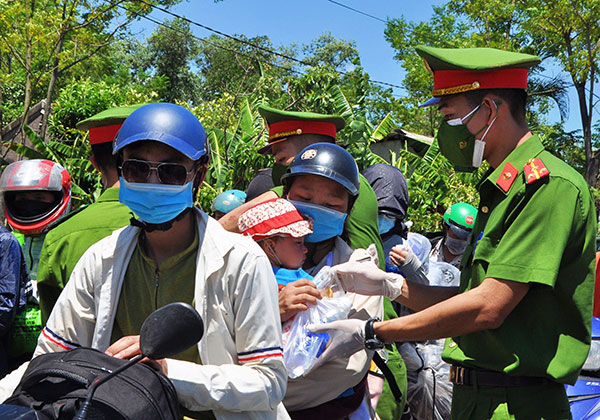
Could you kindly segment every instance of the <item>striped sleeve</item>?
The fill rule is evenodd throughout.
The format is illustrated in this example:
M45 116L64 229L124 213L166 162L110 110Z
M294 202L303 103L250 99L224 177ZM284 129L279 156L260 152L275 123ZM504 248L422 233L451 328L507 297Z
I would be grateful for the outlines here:
M42 331L43 336L47 339L53 343L66 350L70 350L76 348L81 346L76 343L69 341L57 334L49 328L46 325Z
M271 357L283 357L283 351L282 347L267 347L269 348L264 348L248 351L238 353L238 362L242 363L244 362Z

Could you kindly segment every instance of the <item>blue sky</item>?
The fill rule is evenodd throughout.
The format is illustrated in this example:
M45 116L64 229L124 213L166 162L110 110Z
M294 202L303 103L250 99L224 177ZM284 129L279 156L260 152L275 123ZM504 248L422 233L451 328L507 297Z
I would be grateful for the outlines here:
M403 78L403 72L399 62L393 59L394 51L384 37L385 23L378 20L403 16L410 21L423 21L429 19L433 11L432 6L445 3L440 0L401 1L317 0L290 1L282 0L264 0L260 1L238 0L226 0L216 3L211 0L189 0L176 6L170 10L192 20L228 34L243 34L249 37L267 35L275 46L308 43L329 30L336 38L355 41L363 66L372 79L400 85ZM577 100L574 91L570 96L570 114L566 126L570 131L579 128L580 122ZM149 37L156 25L146 20L140 20L133 28L139 37ZM211 32L193 25L192 30L196 36L203 37L209 36ZM335 4L338 2L378 18L374 19ZM154 11L150 16L160 21L169 16L159 11ZM551 121L559 119L559 113L555 111L548 117ZM558 70L554 67L549 67L548 76L553 76ZM401 95L405 93L400 89L394 89L394 93Z

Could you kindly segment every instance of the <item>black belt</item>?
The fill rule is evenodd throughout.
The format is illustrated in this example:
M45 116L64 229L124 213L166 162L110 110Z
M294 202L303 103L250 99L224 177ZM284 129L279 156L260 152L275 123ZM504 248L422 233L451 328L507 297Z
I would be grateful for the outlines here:
M475 369L457 366L450 366L450 372L449 379L453 384L460 385L473 385L484 386L509 387L536 386L550 384L555 382L547 378L509 375L508 374L489 370Z

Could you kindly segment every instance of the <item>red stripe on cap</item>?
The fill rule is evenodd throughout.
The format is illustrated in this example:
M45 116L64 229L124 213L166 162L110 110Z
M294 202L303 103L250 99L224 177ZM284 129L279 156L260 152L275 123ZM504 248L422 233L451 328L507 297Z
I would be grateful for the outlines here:
M300 213L296 210L294 211L290 211L264 220L244 231L243 234L253 237L254 240L258 240L266 238L272 235L268 233L276 229L279 229L297 222L304 220Z
M450 70L438 70L434 72L434 91L470 84L477 82L479 86L472 89L489 89L502 88L527 89L527 81L528 69L520 68L506 68L504 69L499 69L484 71Z
M331 122L319 121L293 120L289 120L285 121L282 121L269 124L269 141L275 140L276 138L285 137L296 134L320 134L329 136L336 140L336 128L335 124ZM290 133L290 132L299 131L296 133Z
M111 125L108 125L90 128L89 131L89 141L91 145L108 142L112 142L115 138L122 124L115 124Z

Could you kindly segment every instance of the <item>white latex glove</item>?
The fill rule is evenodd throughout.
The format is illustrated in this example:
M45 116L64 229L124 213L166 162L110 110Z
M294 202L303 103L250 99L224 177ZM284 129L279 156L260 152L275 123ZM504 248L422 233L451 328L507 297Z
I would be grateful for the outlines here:
M416 283L428 285L429 283L425 269L421 262L408 244L403 244L401 245L394 246L390 252L390 260L395 264L401 267L402 271L408 280L416 282Z
M367 249L359 248L353 251L348 261L355 262L373 262L377 266L379 266L377 251L375 244L371 244Z
M345 263L337 265L332 268L337 275L345 291L370 296L384 296L391 300L395 300L401 293L404 279L401 275L394 273L388 273L382 270L371 260L366 262L349 261Z
M325 350L319 357L311 370L315 369L332 359L344 358L364 349L365 333L365 326L367 321L356 319L345 319L322 324L308 324L307 330L314 333L321 333L325 332L330 334L331 338Z

